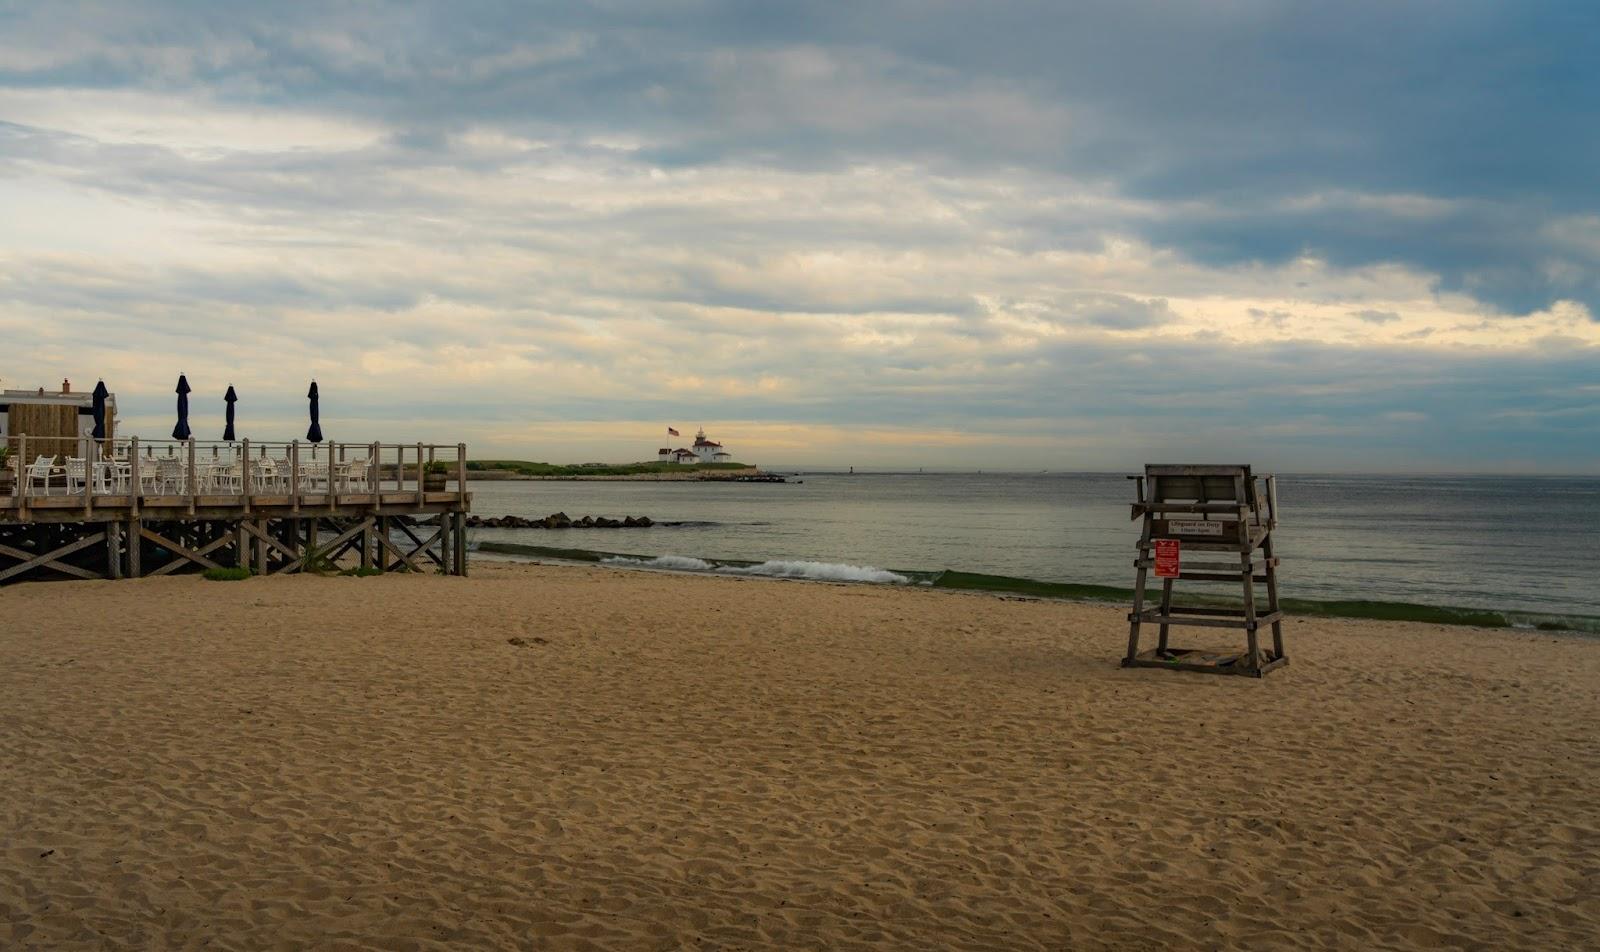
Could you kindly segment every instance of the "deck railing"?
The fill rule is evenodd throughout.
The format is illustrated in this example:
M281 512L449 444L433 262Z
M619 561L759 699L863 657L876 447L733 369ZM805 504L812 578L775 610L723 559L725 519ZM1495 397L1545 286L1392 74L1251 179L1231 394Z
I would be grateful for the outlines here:
M192 509L203 497L208 504L249 504L256 498L298 506L313 497L319 504L337 505L340 496L363 495L377 499L388 493L413 492L419 505L425 501L425 474L443 469L446 480L454 480L453 490L465 504L466 444L321 442L215 442L161 440L36 438L33 446L59 454L64 446L76 445L76 454L49 455L30 451L28 435L20 434L4 438L12 487L0 499L20 509L39 499L80 498L88 511L100 500L106 505L137 506L146 499L185 500Z

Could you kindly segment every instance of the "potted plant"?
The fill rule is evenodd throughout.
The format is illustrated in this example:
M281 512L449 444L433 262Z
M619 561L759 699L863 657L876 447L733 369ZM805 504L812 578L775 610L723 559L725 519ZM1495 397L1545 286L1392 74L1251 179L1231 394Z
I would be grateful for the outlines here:
M423 476L423 488L425 492L441 492L445 490L450 465L442 461L435 461L427 464Z
M0 495L9 495L14 492L15 476L12 470L9 447L0 444Z

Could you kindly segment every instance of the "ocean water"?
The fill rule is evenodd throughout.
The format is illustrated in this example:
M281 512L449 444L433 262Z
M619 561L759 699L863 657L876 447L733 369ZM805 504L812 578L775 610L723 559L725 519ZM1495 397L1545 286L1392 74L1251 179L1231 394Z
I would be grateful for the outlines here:
M688 559L766 563L756 574L849 578L866 570L927 573L944 569L1049 581L1131 587L1138 524L1128 519L1133 486L1122 474L870 474L806 473L781 484L674 482L472 482L476 515L644 516L686 525L614 530L475 530L473 539L617 553L669 560L656 565L695 569ZM1281 580L1285 597L1378 600L1542 614L1600 616L1600 478L1279 475Z

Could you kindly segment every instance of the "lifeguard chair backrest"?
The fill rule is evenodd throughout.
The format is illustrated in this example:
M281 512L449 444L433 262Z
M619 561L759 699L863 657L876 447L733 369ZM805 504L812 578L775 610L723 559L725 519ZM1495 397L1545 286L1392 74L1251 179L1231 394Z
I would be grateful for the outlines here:
M1149 504L1171 503L1176 504L1225 502L1236 501L1238 481L1242 478L1246 505L1253 511L1257 509L1255 483L1249 465L1188 465L1148 464L1145 468L1145 501Z

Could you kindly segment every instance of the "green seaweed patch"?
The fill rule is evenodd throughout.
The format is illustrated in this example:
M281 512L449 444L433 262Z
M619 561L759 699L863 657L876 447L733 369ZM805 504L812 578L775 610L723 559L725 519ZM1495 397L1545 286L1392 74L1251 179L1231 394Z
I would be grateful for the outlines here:
M1115 601L1132 599L1132 589L1101 585L1051 582L1031 579L947 570L932 576L931 587L972 591L987 591L1077 600ZM904 573L913 576L920 573Z
M1298 615L1368 619L1498 628L1512 627L1512 623L1500 612L1477 609L1434 606L1411 603L1362 600L1329 601L1294 599L1282 599L1280 604L1286 613Z
M203 573L203 579L214 581L238 581L250 578L254 574L249 567L209 567Z
M476 551L500 554L519 555L558 559L566 561L597 563L608 558L648 559L652 557L600 551L489 541L483 541L476 546Z

